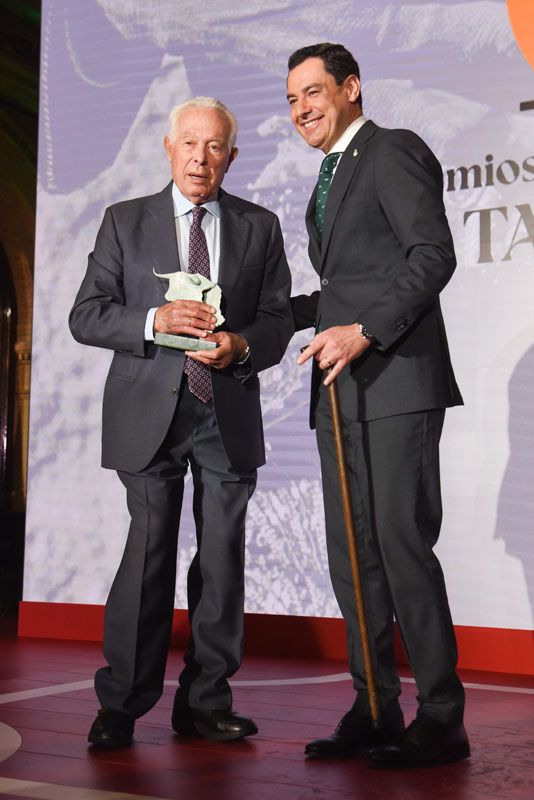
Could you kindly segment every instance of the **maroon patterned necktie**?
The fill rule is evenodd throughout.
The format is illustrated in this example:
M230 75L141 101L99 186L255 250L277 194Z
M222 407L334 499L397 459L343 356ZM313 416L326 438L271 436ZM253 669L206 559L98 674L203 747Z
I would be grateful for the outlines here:
M189 259L188 270L190 274L199 274L210 279L210 267L209 256L205 234L201 227L201 222L206 210L203 206L194 206L193 211L193 219L190 230L189 241ZM212 397L212 385L210 368L186 356L184 370L187 377L190 392L206 404Z

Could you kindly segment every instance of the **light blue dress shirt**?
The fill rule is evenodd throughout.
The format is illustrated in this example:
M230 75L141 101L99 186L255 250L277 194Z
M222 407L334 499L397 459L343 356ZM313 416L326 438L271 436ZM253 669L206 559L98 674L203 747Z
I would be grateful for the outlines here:
M173 183L172 194L180 267L182 271L188 271L189 235L192 222L192 209L196 206L181 194L175 183ZM212 200L202 205L207 211L202 220L201 227L205 234L210 262L210 276L213 283L218 281L220 253L220 205L218 200ZM154 341L153 325L157 306L148 310L145 326L144 336L146 341Z

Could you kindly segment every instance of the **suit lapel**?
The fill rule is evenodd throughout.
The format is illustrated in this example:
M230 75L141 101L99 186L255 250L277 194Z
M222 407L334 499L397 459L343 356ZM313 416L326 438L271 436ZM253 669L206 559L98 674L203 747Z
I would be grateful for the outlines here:
M370 139L378 128L372 121L368 120L357 132L343 154L339 162L329 193L326 206L321 247L320 270L321 272L324 260L337 215L350 183L357 171Z
M316 184L309 201L305 218L306 226L309 238L309 255L311 262L315 269L319 272L321 264L321 251L318 239L315 215L316 203L317 186Z
M172 181L163 191L156 195L149 197L145 203L144 214L141 224L143 232L154 257L155 271L160 274L174 272L180 269L172 195Z
M242 266L250 230L250 223L242 215L233 201L232 196L221 190L220 197L221 219L221 245L218 283L221 288L223 296L228 304L233 289Z

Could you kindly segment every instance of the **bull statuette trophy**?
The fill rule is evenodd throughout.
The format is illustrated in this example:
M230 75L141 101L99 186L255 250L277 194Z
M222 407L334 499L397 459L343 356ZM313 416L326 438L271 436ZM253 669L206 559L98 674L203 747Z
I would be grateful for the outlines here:
M208 304L215 308L216 323L214 327L218 327L225 321L220 309L222 293L219 286L202 275L178 271L173 273L161 274L154 271L156 277L169 280L169 287L165 295L165 299L170 302L177 300L194 300ZM192 351L204 349L214 349L217 343L193 337L156 333L154 343L176 349Z

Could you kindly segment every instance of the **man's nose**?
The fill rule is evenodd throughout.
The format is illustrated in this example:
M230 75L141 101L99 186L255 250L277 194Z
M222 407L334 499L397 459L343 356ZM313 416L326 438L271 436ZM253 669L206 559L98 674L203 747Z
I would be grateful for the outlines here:
M200 164L205 164L207 161L207 148L203 146L198 146L195 151L194 156L195 160Z
M299 119L305 117L310 113L311 109L309 104L306 98L302 98L295 101L293 105L293 112L296 118Z

